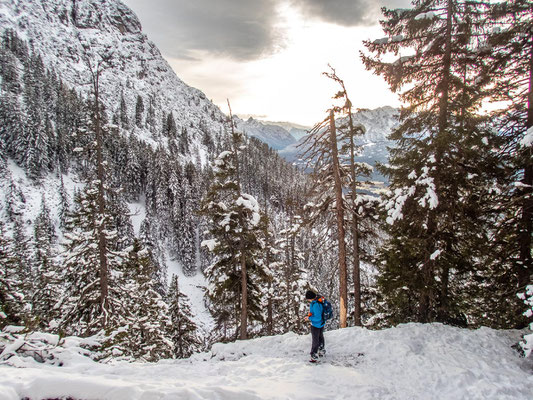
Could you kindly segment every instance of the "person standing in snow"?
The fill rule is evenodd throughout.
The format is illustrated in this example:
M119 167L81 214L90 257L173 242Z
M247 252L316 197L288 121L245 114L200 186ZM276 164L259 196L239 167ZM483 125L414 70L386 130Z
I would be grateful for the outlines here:
M310 362L317 362L319 358L325 355L325 344L323 332L324 330L325 322L322 317L324 308L320 298L314 291L308 290L306 293L306 298L309 303L309 312L306 321L309 321L311 325L312 345L310 354L311 356Z

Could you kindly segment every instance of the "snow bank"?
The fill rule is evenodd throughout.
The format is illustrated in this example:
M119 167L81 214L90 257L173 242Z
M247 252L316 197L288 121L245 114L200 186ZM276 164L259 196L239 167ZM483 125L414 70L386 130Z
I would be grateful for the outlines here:
M308 363L310 335L301 336L291 333L285 335L227 344L216 344L209 353L198 354L186 360L165 360L155 364L126 363L100 364L91 361L74 363L59 367L44 364L28 363L21 368L0 366L0 398L10 400L28 397L32 399L70 397L78 399L120 400L171 399L357 399L403 400L411 399L530 399L533 389L532 360L519 358L511 346L520 339L520 331L497 331L489 329L467 330L435 324L406 324L392 329L377 331L355 328L325 332L327 355L325 363L314 365Z

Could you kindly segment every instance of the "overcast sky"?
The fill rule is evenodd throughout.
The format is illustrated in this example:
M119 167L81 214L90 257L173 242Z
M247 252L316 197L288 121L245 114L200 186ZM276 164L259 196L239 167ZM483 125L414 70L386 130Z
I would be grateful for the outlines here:
M373 108L385 105L398 106L397 96L391 93L382 79L365 70L359 58L359 50L363 49L362 40L379 38L383 36L379 23L381 6L396 7L408 7L409 0L138 0L122 0L138 14L145 33L154 41L179 77L187 83L201 90L227 113L226 98L230 99L235 114L256 116L273 121L288 121L309 125L322 120L325 112L332 104L331 98L338 88L321 74L328 69L328 63L335 67L339 76L346 82L354 107Z

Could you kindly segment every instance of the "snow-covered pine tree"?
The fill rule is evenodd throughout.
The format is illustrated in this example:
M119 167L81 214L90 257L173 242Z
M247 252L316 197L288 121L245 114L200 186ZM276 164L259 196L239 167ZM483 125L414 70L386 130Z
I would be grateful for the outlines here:
M35 289L32 299L32 313L40 329L49 330L49 323L56 318L54 307L60 295L61 288L60 283L60 272L55 259L55 250L54 246L56 239L55 228L50 216L50 211L43 196L41 202L41 209L34 223L34 228L33 247L34 251L33 260L33 273L35 277Z
M533 285L528 285L525 290L526 291L518 296L524 301L526 306L526 310L523 315L530 320L533 318ZM529 324L530 332L524 335L523 339L520 343L523 352L525 357L529 357L533 351L533 333L530 331L533 331L533 322Z
M18 273L14 251L13 241L6 233L4 223L0 220L0 329L7 325L12 324L19 325L24 322L22 319L24 304L24 297L22 287L22 281Z
M21 136L16 146L20 149L24 149L24 155L23 164L27 169L30 177L37 179L46 171L50 164L49 157L52 137L52 133L48 124L48 130L44 120L48 119L45 103L45 87L46 83L44 66L40 56L32 55L24 64L24 73L23 77L24 87L23 96L26 109L25 131L26 135Z
M131 324L128 330L127 338L124 345L125 351L137 359L153 362L163 358L170 358L173 353L173 344L171 340L171 334L172 322L170 318L168 306L156 289L158 284L154 279L156 266L152 263L149 251L138 239L134 239L133 245L126 249L127 255L122 266L123 276L123 286L125 291L122 295L130 316Z
M122 93L120 102L120 106L118 114L119 116L119 121L121 128L125 130L129 130L129 123L128 110L125 98L124 97L124 93Z
M58 311L61 316L59 323L59 330L69 335L89 336L104 330L110 333L115 329L127 325L129 312L127 307L123 300L124 289L117 278L117 273L121 270L124 254L110 251L117 239L116 232L106 230L102 231L106 236L106 245L107 274L104 278L107 282L107 290L103 292L101 283L102 275L99 246L100 241L99 229L102 224L107 225L110 218L109 212L101 214L98 205L99 199L97 181L88 183L84 189L76 195L74 202L74 209L67 218L63 256L64 260L63 280L66 286L63 294L58 303Z
M386 204L389 240L383 248L380 284L390 306L390 316L395 322L412 320L427 322L435 320L465 324L465 293L461 284L474 269L481 267L478 256L489 242L488 217L480 205L494 183L491 175L486 172L494 168L491 151L495 138L478 111L485 94L484 89L489 81L481 79L483 65L474 49L480 41L478 34L487 4L477 1L414 1L412 9L384 10L383 30L388 37L364 43L374 56L361 55L366 68L383 76L405 105L401 112L401 123L391 136L398 144L390 153L390 167L383 167L391 182ZM398 57L396 61L386 62L390 53Z
M188 297L180 291L178 277L173 274L171 281L168 295L168 299L171 322L171 328L170 333L174 347L174 356L177 358L186 358L191 356L192 354L201 350L203 345L197 333L197 327L193 320L193 316L191 310Z
M68 219L64 254L66 291L58 304L61 315L59 329L69 334L85 336L101 332L106 335L106 339L102 356L105 357L114 352L121 353L120 342L125 340L125 327L128 323L128 310L122 298L123 289L120 284L119 273L124 254L120 252L121 247L116 230L112 230L112 226L117 226L113 213L117 211L110 208L110 190L107 183L104 141L104 131L105 114L100 97L100 76L110 65L111 54L109 52L98 55L89 55L89 45L82 41L85 51L83 55L89 74L92 92L89 109L90 115L89 129L81 137L79 143L85 143L88 155L86 172L87 182L82 191L76 195L74 209Z
M170 189L173 193L172 221L177 253L182 265L183 271L187 276L191 276L196 273L197 265L197 254L196 225L195 216L196 208L200 201L198 190L194 190L196 177L196 172L193 166L191 173L186 173L186 170L191 170L191 168L186 166L183 170L180 167L175 169L171 177Z
M169 113L166 118L163 122L163 134L164 136L172 139L176 139L177 135L177 128L175 120L172 112L169 112Z
M69 196L65 188L64 183L63 175L60 169L59 176L60 178L59 197L60 200L58 213L60 226L61 230L65 228L67 216L70 210L70 203Z
M136 104L135 113L135 123L138 128L143 128L144 124L143 124L144 104L144 102L142 96L138 95Z
M142 242L147 249L152 263L155 267L154 274L154 279L157 284L157 290L159 294L164 294L167 286L167 269L165 255L161 243L156 236L156 229L153 221L153 217L147 216L141 224L139 235Z
M275 321L274 332L286 333L290 331L302 333L307 330L307 326L302 323L306 305L305 294L310 285L303 267L304 256L299 241L300 232L302 228L302 219L297 215L290 213L287 217L285 229L280 230L277 234L277 239L273 246L272 257L274 261L270 266L273 278L270 296L272 297L273 309L273 317Z
M15 263L16 273L22 284L22 292L24 296L24 301L25 307L24 312L26 315L24 317L26 320L31 312L31 299L35 291L34 272L31 263L32 257L30 245L30 240L27 236L26 232L26 228L22 218L20 216L15 219L13 226L13 255Z
M153 96L150 96L149 101L149 103L145 123L150 132L155 135L157 131L157 127L155 110L154 105L154 100Z
M207 295L211 304L211 308L223 337L226 340L232 336L227 330L236 329L234 338L246 339L248 335L248 321L263 321L262 292L266 283L267 273L262 258L263 244L260 239L259 230L266 229L265 222L255 197L241 191L239 167L239 154L244 143L243 133L235 131L231 117L232 137L231 150L223 151L215 161L214 180L202 204L201 213L208 218L209 234L212 238L202 242L214 256L214 262L205 271L209 283Z

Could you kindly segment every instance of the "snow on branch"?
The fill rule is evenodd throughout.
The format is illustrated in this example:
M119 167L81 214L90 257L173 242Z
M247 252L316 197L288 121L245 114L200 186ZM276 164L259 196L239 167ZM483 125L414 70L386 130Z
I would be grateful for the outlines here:
M533 285L527 285L525 293L518 294L518 297L523 300L527 307L527 309L524 313L524 315L531 320L533 316ZM521 347L524 352L524 357L529 357L533 350L533 323L529 323L530 333L523 336L523 341L519 343Z
M527 131L525 135L520 142L520 145L523 147L531 147L533 144L533 126L527 130Z

